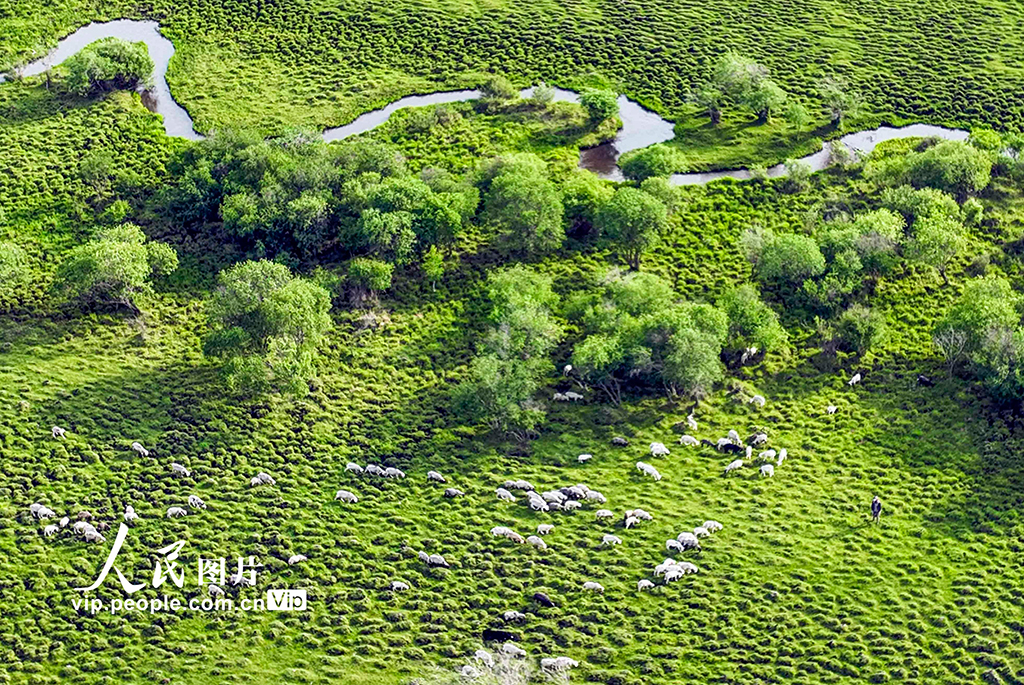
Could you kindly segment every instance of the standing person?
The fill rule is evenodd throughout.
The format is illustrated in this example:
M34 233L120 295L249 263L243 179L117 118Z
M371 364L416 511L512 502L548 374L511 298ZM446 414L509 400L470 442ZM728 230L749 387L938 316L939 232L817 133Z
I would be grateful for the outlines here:
M876 495L873 499L871 503L871 517L873 522L877 523L880 521L880 517L882 508L882 504L880 498Z

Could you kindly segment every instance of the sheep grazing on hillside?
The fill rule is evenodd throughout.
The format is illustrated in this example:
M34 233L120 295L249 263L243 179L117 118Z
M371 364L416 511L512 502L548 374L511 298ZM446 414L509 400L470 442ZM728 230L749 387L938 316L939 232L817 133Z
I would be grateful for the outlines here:
M654 467L650 465L645 464L643 469L639 469L644 473L652 478L656 481L661 481L661 475L659 471Z
M369 462L365 468L365 472L370 475L380 476L384 476L384 469L378 465Z
M826 409L826 413L829 415L833 415L837 412L838 408L837 406L830 404L829 404Z
M439 567L437 566L448 568L450 565L442 555L434 553L436 554L430 554L428 558L428 563L430 566Z
M351 472L357 475L362 475L365 471L363 467L358 464L354 462L347 462L345 469L347 472Z
M594 501L603 504L605 504L607 501L606 497L601 493L597 491L593 490L587 490L585 494L585 499L590 501Z
M612 438L611 443L613 446L622 447L628 446L629 442L626 438L617 436Z
M67 527L68 526L70 522L70 518L66 516L63 516L59 521L59 527L63 529Z
M446 488L443 493L445 497L450 498L454 498L464 496L464 492L458 489L454 488Z
M203 500L199 497L195 495L190 495L188 499L188 504L190 508L195 509L205 509L208 507Z
M727 474L738 469L742 468L744 465L744 461L741 459L737 459L732 462L725 467L725 473Z
M758 394L751 397L748 402L755 405L759 408L763 408L766 402L765 398L761 395Z
M571 391L565 393L566 398L570 401L576 402L576 401L584 399L584 396L578 393Z
M397 478L401 479L406 477L406 474L401 470L397 468L393 467L389 467L384 470L384 477L389 478Z
M700 543L698 538L694 533L688 532L682 532L677 536L677 540L684 550L694 548L700 550Z
M652 589L656 586L653 582L647 579L641 579L637 584L637 591L643 591Z
M652 442L650 445L650 452L652 456L667 456L671 453L666 446L662 443L658 442Z
M502 615L503 620L507 623L518 623L525 622L526 618L525 614L521 612L513 610L508 610L510 611L505 611Z
M760 467L760 477L774 477L774 467L770 464L765 464Z
M394 592L407 591L410 587L407 583L400 581L392 581L389 586L389 589Z
M520 479L515 481L514 482L514 488L523 491L529 492L535 490L535 487L530 482L525 480Z
M525 658L527 654L525 650L516 645L512 642L504 642L501 648L502 653L517 658Z
M708 537L712 534L706 528L698 526L694 528L693 534L698 538Z
M703 523L701 527L708 531L712 533L722 530L723 527L722 524L714 520L708 520Z
M259 472L256 477L260 480L261 483L268 485L275 485L276 481L273 477L268 474L264 472Z
M641 520L642 521L653 521L653 516L649 513L642 509L638 508L632 511L632 515Z
M84 541L92 543L101 543L106 541L104 536L95 530L89 530L84 533Z
M289 557L286 563L291 566L295 565L304 561L306 561L309 559L304 555L300 554L296 554Z
M496 537L501 536L505 536L508 532L512 532L510 528L503 526L495 526L490 531L491 535Z
M341 489L336 492L335 498L335 502L339 500L345 503L358 503L358 498L355 494L347 490Z
M605 509L600 509L594 514L598 520L605 519L609 519L614 517L614 513L612 511Z
M678 567L682 569L684 573L690 574L691 573L698 573L698 567L694 564L690 562L684 561L678 562Z
M66 429L58 426L53 426L51 429L51 434L54 439L59 438L66 439Z
M85 521L79 521L72 525L72 532L78 535L82 535L87 532L91 530L96 531L93 525Z
M43 532L44 536L49 537L57 533L60 529L59 525L55 524L51 524L44 527Z
M550 534L553 530L554 526L551 524L539 524L537 527L537 533L540 535L545 535Z
M420 561L424 563L429 563L430 558L429 554L423 551L417 552L417 556Z
M602 538L602 546L617 545L621 544L622 540L618 536L611 534L604 534Z
M626 516L623 524L625 529L629 529L638 524L640 519L635 516Z
M176 462L171 462L170 469L173 475L180 477L190 477L190 470L184 466Z
M584 463L592 459L594 455L588 454L580 454L577 458L578 463Z
M550 503L561 503L568 499L566 495L559 491L546 491L541 493L541 497L546 501Z
M727 437L727 441L736 444L741 444L741 439L738 431L733 429L728 431Z
M787 457L788 453L786 448L782 448L779 452L776 466L781 466Z
M767 443L768 439L768 435L763 432L758 432L751 436L748 440L750 444L755 445L762 445Z
M517 499L507 489L503 488L497 488L495 492L499 500L514 503Z
M548 503L544 500L538 496L539 497L530 497L528 500L530 508L534 511L540 511L545 512L550 511L550 507Z
M582 504L578 501L574 500L570 500L565 502L562 506L564 510L569 511L574 511L581 508Z
M666 540L666 549L669 551L680 552L684 551L683 547L679 541L674 539Z
M208 594L212 597L225 595L225 591L218 585L211 583L208 586Z
M568 376L572 373L573 368L571 364L566 364L563 368L563 374L564 376Z
M696 420L693 412L691 412L686 419L689 429L694 431L698 430L698 423Z
M685 434L680 437L679 442L682 445L694 447L700 444L698 440L695 437L688 434Z
M578 662L568 657L562 656L552 658L548 657L540 659L540 666L542 670L558 672L561 672L578 666Z
M568 397L563 393L559 392L555 392L552 397L553 401L565 402L568 401Z
M546 542L539 537L535 535L531 535L526 538L526 543L535 547L542 550L546 550L547 546Z
M168 508L166 515L170 518L174 518L187 516L188 513L187 510L181 507L176 506Z
M858 372L853 375L848 382L848 385L852 387L857 384L862 380L862 374Z
M127 505L123 514L124 522L131 522L139 519L132 505Z
M770 449L761 452L758 456L758 461L771 461L775 459L777 455L776 450Z
M147 457L150 456L150 452L139 442L131 442L131 449L143 457Z
M604 588L601 584L592 581L588 581L583 584L583 590L594 592L600 594L604 594Z
M427 472L427 477L428 481L430 481L442 483L446 483L446 479L443 475L436 471L431 470Z
M745 459L749 460L752 456L753 452L753 448L750 444L746 446L745 455Z

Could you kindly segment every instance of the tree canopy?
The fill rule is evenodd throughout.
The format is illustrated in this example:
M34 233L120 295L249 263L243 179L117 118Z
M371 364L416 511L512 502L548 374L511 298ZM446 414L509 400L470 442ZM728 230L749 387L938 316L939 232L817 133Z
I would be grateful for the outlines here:
M115 89L133 89L142 84L147 84L152 76L154 65L144 42L131 42L112 37L99 40L87 46L65 61L63 65L66 75L64 82L69 90L78 94L87 94L93 91Z
M612 241L622 252L625 259L631 268L639 269L642 254L649 249L665 231L668 225L668 211L664 203L657 198L639 189L624 187L617 190L611 198L602 206L597 215L596 225L601 235Z

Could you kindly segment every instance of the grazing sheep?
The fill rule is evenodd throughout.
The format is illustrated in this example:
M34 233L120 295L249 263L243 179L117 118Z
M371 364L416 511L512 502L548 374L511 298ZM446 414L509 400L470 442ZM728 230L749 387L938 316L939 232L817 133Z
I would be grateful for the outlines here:
M584 399L584 396L578 393L571 391L565 393L565 396L568 400L573 402Z
M760 477L774 477L774 467L770 464L763 464L760 469Z
M392 581L389 586L390 590L395 592L402 591L408 591L410 586L406 583L401 581Z
M405 478L406 474L401 470L397 468L393 467L389 467L384 470L384 476L388 478Z
M751 445L747 445L746 448L745 455L745 459L749 460L752 456L753 451L753 447Z
M435 553L429 555L428 562L430 566L441 566L447 568L450 566L449 564L443 556Z
M105 537L97 531L93 530L87 530L84 534L84 538L86 542L91 542L100 543L105 542Z
M666 540L666 549L670 551L682 552L684 551L683 547L678 540L672 539Z
M365 468L366 473L371 475L384 476L384 470L378 465L369 462Z
M857 384L862 380L862 374L858 372L854 374L848 382L848 385L852 387Z
M187 516L187 510L181 507L174 506L169 508L166 515L170 518Z
M638 470L651 477L656 481L661 481L661 475L656 468L650 465L643 462L638 462L637 465Z
M629 445L629 441L626 438L617 436L612 438L611 443L613 446L624 447Z
M446 483L446 479L443 475L436 471L431 470L427 472L427 476L428 480L441 483Z
M617 545L621 544L622 540L617 536L610 534L604 534L602 538L602 546L613 545Z
M725 468L725 473L728 474L728 473L741 468L744 466L744 460L738 459L728 464Z
M551 510L547 502L540 498L529 498L529 504L530 508L535 511L542 511L546 512Z
M786 448L782 448L779 452L776 466L781 466L784 461L787 457L788 453Z
M580 463L584 463L592 459L594 455L588 454L579 454L576 460Z
M686 561L682 561L678 563L678 567L682 569L684 573L690 574L691 573L698 573L698 567L692 563Z
M522 479L514 481L514 488L523 491L527 491L527 492L535 490L534 486L528 481Z
M241 573L236 573L229 576L229 583L233 586L249 587L255 584L250 577Z
M758 456L759 461L770 461L775 459L777 455L776 450L770 449L761 452Z
M559 672L567 670L578 666L578 662L568 657L562 656L553 658L547 657L540 659L540 666L542 670Z
M425 552L421 551L417 553L417 555L418 559L423 562L429 564L429 555Z
M188 504L190 508L195 509L205 509L208 507L202 499L195 495L190 495L188 499Z
M677 542L681 545L684 550L693 548L700 549L700 544L699 540L695 534L690 532L682 532L677 537Z
M569 511L574 511L578 509L582 506L580 502L575 500L569 500L562 505L564 510Z
M568 397L563 393L557 392L552 395L553 401L557 401L562 402L568 401Z
M829 404L826 409L826 413L829 415L833 415L837 412L838 408L837 406L830 404Z
M728 441L736 444L740 444L741 440L740 436L736 430L730 430L727 435L728 435Z
M190 470L180 464L176 462L172 462L170 466L171 471L173 475L181 477L190 477Z
M633 511L633 515L643 521L653 521L653 516L649 513L642 509L638 508Z
M624 528L628 529L638 524L640 519L635 516L627 516L624 520Z
M761 445L767 443L768 439L767 434L763 432L759 432L750 437L750 444L755 445Z
M45 506L40 505L38 509L34 513L35 517L40 520L45 519L49 519L56 518L57 514L51 509Z
M671 558L666 558L663 562L659 564L655 567L654 572L655 577L663 576L667 571L679 563Z
M664 576L666 582L673 582L681 578L684 574L683 570L678 564L666 569Z
M496 488L496 494L499 500L515 503L516 499L507 489L503 488Z
M54 439L59 438L66 439L66 429L54 425L51 429L51 434Z
M257 487L263 485L262 481L257 477L254 476L254 477L250 479L250 486L253 487Z
M446 488L444 492L444 496L448 498L454 498L464 496L464 492L458 489L454 488Z
M146 457L150 456L150 452L139 442L131 442L131 449L138 453L141 456Z
M552 524L539 524L537 527L537 533L540 535L546 535L551 533L554 527Z
M541 493L541 497L546 501L550 503L559 503L563 502L568 499L566 495L559 491L546 491Z
M301 554L296 554L289 557L287 562L289 566L295 565L301 562L309 560L306 556Z
M60 526L56 524L51 524L46 526L43 530L43 534L47 537L49 537L55 534L60 530Z
M598 520L605 519L613 518L615 514L611 511L606 509L600 509L594 514Z
M759 408L763 408L766 402L765 398L761 395L755 395L750 398L749 403L754 404Z
M523 649L511 642L506 642L502 645L501 650L504 654L517 658L525 658L527 654Z
M547 550L547 544L540 537L532 535L526 538L526 543L536 547L542 550Z
M124 512L123 517L125 522L129 522L137 520L139 518L134 509L132 505L127 505Z
M591 591L600 594L604 594L604 588L601 584L592 581L588 581L583 584L583 589L587 591Z
M571 364L566 364L563 368L563 374L564 376L568 376L572 373L573 368Z
M694 447L700 444L698 440L693 436L686 434L681 436L679 441L681 445L689 446Z
M357 496L353 493L347 490L342 489L337 491L334 499L343 501L345 503L356 503L359 501Z
M694 431L698 430L698 424L694 416L693 411L688 415L686 420L689 428Z
M647 579L641 579L637 584L637 590L642 591L646 590L653 589L655 586L653 582Z
M83 521L79 521L72 525L72 531L77 535L82 535L89 531L95 531L95 528L90 523Z
M68 526L70 522L70 518L66 516L60 519L59 523L59 527L63 529L67 527Z
M512 530L507 527L503 526L495 526L490 531L491 535L496 537L500 536L504 536Z
M458 673L464 678L472 680L478 678L482 675L480 671L476 668L470 664L464 664Z
M601 493L597 491L593 490L587 490L585 494L585 499L591 501L595 501L600 503L604 505L607 501L606 497Z
M586 495L587 489L578 485L563 488L561 491L565 495L574 499L584 499Z
M509 610L504 612L502 616L503 620L507 623L518 622L524 622L526 619L526 615L518 611L513 610Z
M694 528L693 534L698 538L705 537L709 537L711 533L705 528L699 526Z
M351 472L357 475L363 474L365 470L362 466L354 462L347 462L345 469L347 472Z
M546 607L552 608L556 606L554 602L544 592L538 592L533 595L533 599L537 602Z
M723 527L722 524L714 520L706 520L701 527L708 531L712 533L722 530Z
M210 583L207 590L210 596L225 596L225 591L221 587L215 584Z
M652 456L667 456L671 453L666 446L662 443L658 442L654 442L650 444L650 452Z

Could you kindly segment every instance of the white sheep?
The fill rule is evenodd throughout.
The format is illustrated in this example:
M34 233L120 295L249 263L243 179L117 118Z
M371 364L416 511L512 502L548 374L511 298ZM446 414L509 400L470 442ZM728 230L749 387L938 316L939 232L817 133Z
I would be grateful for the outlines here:
M829 404L826 409L826 413L829 415L833 415L837 412L838 408L837 406L830 404Z
M353 462L349 462L346 464L345 471L355 473L356 475L360 475L364 473L365 469L357 463Z
M573 369L572 365L570 364L566 364L563 368L563 375L566 376L570 375Z
M635 516L627 516L624 520L624 528L628 529L633 527L633 526L638 524L640 519Z
M208 592L210 596L225 596L225 591L221 587L215 584L211 583L208 586Z
M537 527L537 533L540 535L545 535L550 534L553 530L554 526L551 524L539 524Z
M578 662L568 657L561 656L552 658L548 657L540 659L540 665L542 670L553 671L558 672L567 670L578 666Z
M698 567L692 563L686 561L682 561L678 563L678 567L682 569L684 573L690 574L691 573L698 573Z
M512 642L504 642L500 650L505 654L513 657L520 658L526 657L527 652Z
M551 510L548 503L541 498L537 497L529 498L529 505L532 510L537 511L541 511L546 512Z
M464 492L456 488L446 488L444 492L444 496L448 498L454 498L464 496L465 494Z
M774 467L770 464L765 464L760 467L760 477L774 477Z
M712 533L722 530L723 527L722 524L714 520L708 520L703 523L701 527Z
M745 455L745 459L747 460L751 459L753 452L753 448L750 444L746 446Z
M139 442L131 442L131 449L138 453L141 456L146 457L150 456L150 452Z
M365 468L366 473L371 475L384 476L384 470L378 465L369 462Z
M852 387L857 384L862 380L862 374L858 372L853 375L848 382L848 385Z
M174 506L169 508L166 514L168 518L182 517L187 516L187 510L181 507Z
M434 566L442 566L446 568L450 566L449 564L443 556L435 553L429 555L428 560L429 565Z
M678 540L672 539L666 540L666 549L670 551L682 552L684 551L683 547Z
M349 490L341 489L337 491L334 499L342 501L345 503L356 503L359 501L357 496Z
M496 494L499 500L515 503L516 499L507 489L503 488L496 488Z
M775 459L777 455L776 450L770 449L761 452L758 456L759 461L770 461Z
M417 554L418 559L423 562L429 564L430 557L429 554L423 551L419 551Z
M699 441L695 437L688 434L685 434L681 436L679 441L681 445L689 446L693 447L699 445Z
M587 490L585 494L585 499L589 501L595 501L604 505L607 501L606 497L601 493L595 490Z
M588 581L583 584L583 589L587 591L591 591L600 594L604 594L604 587L600 584L596 582L592 581Z
M259 478L259 477L254 476L254 477L250 479L250 483L251 487L257 487L263 485L263 483Z
M541 493L541 497L546 501L550 503L560 503L564 502L568 498L564 494L559 491L546 491Z
M400 581L392 581L389 586L390 591L404 591L409 590L409 586L407 583Z
M431 470L427 472L427 477L429 481L439 482L442 483L446 483L446 479L443 475L436 471Z
M782 448L779 452L776 466L781 466L784 461L788 455L787 448Z
M482 675L479 669L470 664L464 664L458 672L460 676L466 679L471 680L477 679Z
M55 518L58 515L53 510L41 504L33 504L30 510L38 520Z
M727 435L730 442L737 444L741 444L742 440L738 432L734 430L729 430Z
M208 507L203 500L199 497L195 495L190 495L188 499L188 504L190 508L195 509L205 509Z
M732 439L727 437L722 437L724 438L719 438L716 442L716 448L720 450L727 445L735 444Z
M126 523L127 522L135 521L139 518L134 509L132 505L127 505L124 512L123 517Z
M605 519L613 518L615 514L611 511L606 509L600 509L595 512L595 515L598 520Z
M679 579L684 575L684 571L679 565L668 568L665 572L664 577L666 582L673 582Z
M663 575L670 569L679 563L670 558L666 558L663 562L659 564L655 567L654 572L655 578Z
M652 456L667 456L671 453L666 446L662 443L658 442L652 442L650 445L650 452Z
M653 521L653 516L644 510L639 508L632 511L632 515L639 519L643 521Z
M748 403L755 404L759 408L763 408L766 402L765 398L761 395L758 394L751 397Z
M70 521L70 517L65 516L60 519L59 524L60 528L65 528L69 525Z
M504 621L509 623L514 622L522 622L526 620L526 615L518 611L513 610L509 610L504 612L502 616Z
M763 432L759 432L754 435L752 442L755 445L761 445L767 443L768 439L768 435Z
M709 537L711 533L706 528L698 526L694 528L693 534L698 538L705 537Z
M275 485L276 482L274 478L268 474L264 472L259 472L256 477L260 480L261 483L268 485Z
M640 591L648 590L654 588L655 586L653 582L647 579L641 579L637 584L637 590Z
M584 396L578 393L571 391L565 393L565 395L568 400L573 402L584 399Z
M66 439L66 429L58 426L53 426L51 429L51 434L54 439L59 438Z
M562 505L564 510L569 511L574 511L581 508L582 504L578 501L574 500L569 500Z
M172 462L170 466L171 471L173 475L181 477L190 477L190 470L180 464L176 462Z
M563 393L557 392L553 394L552 400L562 402L568 401L568 397Z
M511 530L507 527L503 526L495 526L490 531L491 535L496 537L505 535Z
M653 478L657 481L661 480L661 476L657 469L650 465L644 462L637 462L637 468L646 475L647 475Z
M289 566L295 565L301 562L309 560L307 556L300 554L296 554L289 557L287 561Z
M534 486L528 481L520 479L513 481L513 488L516 489L529 492L535 490Z
M578 463L584 463L592 459L594 455L588 454L580 454L577 458Z
M46 537L49 537L55 534L60 530L60 526L56 524L50 524L44 528L43 532Z
M698 424L692 411L687 417L687 423L689 428L694 431L698 430Z
M604 534L602 538L602 546L613 545L617 545L621 544L622 540L618 536L611 534Z
M700 548L700 543L698 538L694 533L688 532L682 532L677 537L677 542L681 545L683 549Z
M732 462L725 467L725 473L727 474L744 466L744 461L741 459L737 459Z
M543 550L547 550L547 544L540 537L533 535L526 538L526 543Z
M86 542L95 543L100 543L105 542L105 537L94 529L92 530L87 530L84 534L84 538Z
M85 521L78 521L72 525L72 531L77 535L82 535L91 530L96 531L93 525Z
M384 470L384 476L388 478L405 478L406 474L401 470L397 468L393 467L389 467Z
M481 649L475 651L474 655L477 660L491 668L495 667L494 666L494 660L492 655L488 651Z

